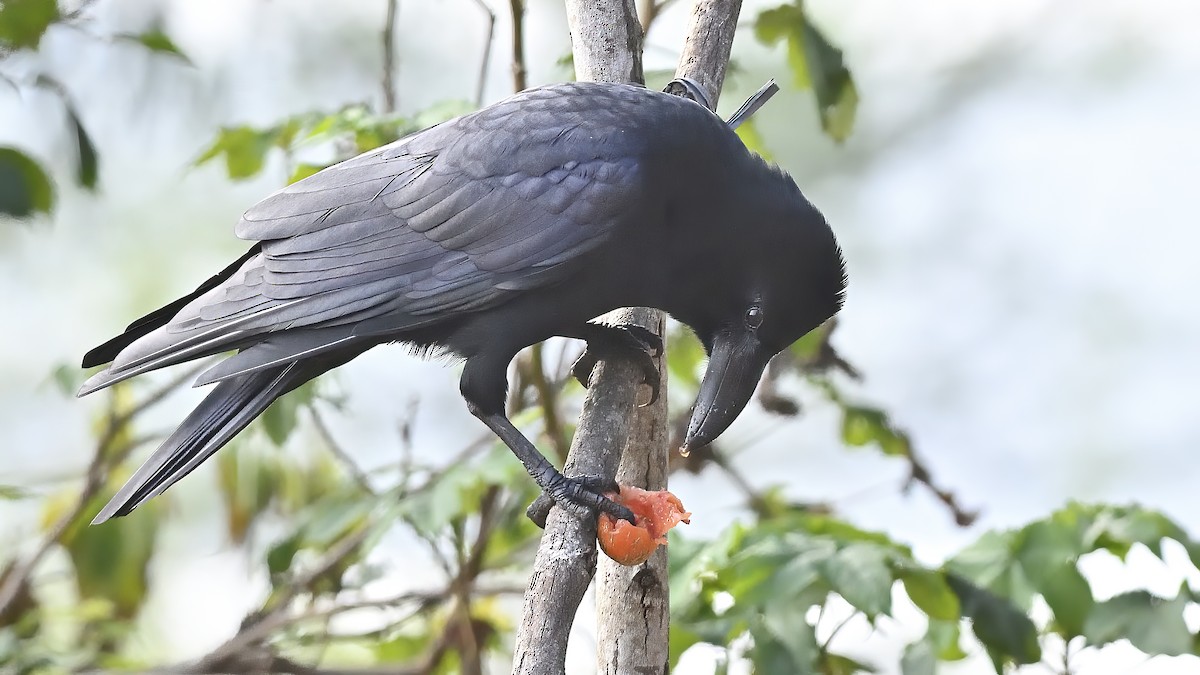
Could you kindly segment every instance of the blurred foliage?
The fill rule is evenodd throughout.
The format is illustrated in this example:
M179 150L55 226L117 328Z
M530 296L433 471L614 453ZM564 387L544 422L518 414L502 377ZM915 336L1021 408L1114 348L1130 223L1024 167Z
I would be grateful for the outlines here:
M753 644L746 653L757 672L840 673L873 671L829 650L836 632L825 619L834 594L851 607L839 625L858 615L874 625L891 614L900 590L928 619L926 635L909 645L900 664L905 675L934 674L937 662L965 659L970 648L960 631L969 629L1001 674L1007 666L1038 663L1042 658L1042 640L1052 636L1094 647L1125 639L1148 655L1198 654L1197 636L1188 629L1183 614L1198 598L1186 585L1172 598L1160 598L1145 591L1132 591L1100 602L1079 567L1088 556L1112 554L1123 560L1134 545L1142 545L1162 560L1162 542L1169 539L1184 545L1195 565L1200 562L1200 547L1164 514L1143 508L1074 504L1014 531L990 532L937 569L916 563L908 548L879 533L865 532L827 515L794 508L750 525L736 525L712 542L689 541L672 533L671 579L672 599L672 663L696 641L729 647L748 634ZM1050 607L1050 617L1035 624L1028 616L1037 597Z
M69 93L62 85L44 73L36 71L31 78L19 79L4 68L10 56L24 52L36 52L45 33L56 24L75 25L83 8L64 15L55 0L7 0L0 4L0 81L9 85L18 97L27 88L35 88L52 93L60 100L69 124L67 132L74 141L75 182L83 188L95 189L99 176L99 158L91 139L76 110ZM38 214L50 214L54 206L55 192L48 170L21 150L9 147L0 147L0 215L23 219ZM110 39L134 42L156 53L168 54L190 64L182 52L166 34L156 27L142 33L126 33L111 35Z
M857 90L852 77L843 60L842 52L831 44L807 16L802 0L761 12L754 24L755 36L765 44L785 43L788 64L792 70L794 82L798 87L813 90L823 128L828 135L839 142L845 140L852 131L858 100Z
M227 537L267 583L258 603L228 640L188 667L187 672L350 672L361 666L430 673L480 672L485 659L504 654L515 627L502 597L519 595L540 531L522 513L537 489L505 447L489 435L428 467L412 460L407 420L401 424L399 459L387 466L360 469L322 420L340 405L312 383L279 400L212 463ZM903 604L925 616L925 632L905 648L898 665L904 675L931 675L939 664L985 654L998 672L1041 661L1049 643L1093 649L1122 639L1149 655L1197 654L1200 640L1183 619L1200 598L1185 584L1172 598L1137 590L1100 598L1079 566L1093 556L1125 557L1139 547L1162 559L1167 539L1184 548L1194 568L1200 561L1200 545L1167 516L1141 507L1073 504L1015 530L989 532L939 566L918 562L907 545L844 521L826 505L793 503L781 486L755 486L738 474L728 449L718 445L672 460L672 470L723 472L745 496L747 517L708 542L671 534L672 664L691 646L703 642L724 650L721 669L742 661L760 673L854 674L892 666L848 657L839 631L851 620L884 626ZM98 529L86 525L130 473L130 458L158 437L141 432L144 412L191 378L187 375L153 390L138 382L114 386L95 424L96 451L81 484L52 492L0 484L0 500L42 500L39 544L0 554L0 672L75 672L97 669L145 670L160 667L138 648L155 579L151 570L168 528L188 527L173 491ZM352 103L332 113L303 113L266 128L236 127L222 129L196 164L221 160L230 179L254 177L279 150L291 181L468 110L453 101L407 117ZM801 393L839 411L842 443L848 448L870 447L910 468L911 481L929 487L961 525L973 522L952 493L937 487L908 433L885 411L845 393L860 374L833 346L834 321L815 330L771 363L757 396L764 409L784 417L802 416ZM843 141L852 128L858 94L841 54L809 20L800 1L761 12L753 31L766 44L784 43L795 85L813 90L826 134ZM571 425L548 423L560 407L577 408L581 392L562 367L548 368L539 350L519 357L510 405L514 422L548 449L561 444ZM20 218L52 210L55 192L44 168L17 149L0 148L0 213ZM53 23L77 20L47 0L16 0L0 4L0 54L34 50ZM667 363L675 402L691 400L704 367L705 349L687 331L675 327L668 337ZM392 562L377 553L385 537L405 532L422 542L421 556L439 571L441 582L425 590L410 589ZM91 189L99 178L97 152L62 86L41 76L28 84L56 92L65 107L77 148L75 181ZM156 27L146 32L111 36L186 62L186 56ZM78 370L61 366L47 377L68 396L79 386ZM738 131L747 145L766 155L771 142L748 123ZM686 409L672 410L673 429L686 422ZM398 581L406 588L398 594L382 591Z
M19 218L26 217L34 213L49 213L54 201L54 190L49 178L37 163L21 152L12 148L2 147L0 151L0 212Z
M50 25L61 19L56 0L7 0L0 8L0 44L7 48L37 48L43 35Z
M368 106L361 104L351 105L331 114L310 113L294 116L270 128L258 129L244 126L223 128L214 142L196 161L197 166L222 157L229 177L236 180L253 177L262 171L269 151L279 148L289 157L324 144L333 147L332 157L322 162L299 162L289 169L289 183L301 180L330 165L394 141L404 136L470 111L473 107L465 101L450 101L432 107L413 116L374 113Z

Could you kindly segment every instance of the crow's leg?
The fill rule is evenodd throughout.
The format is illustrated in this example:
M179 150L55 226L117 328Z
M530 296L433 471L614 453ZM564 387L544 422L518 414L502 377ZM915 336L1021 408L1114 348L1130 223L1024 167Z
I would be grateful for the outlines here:
M598 510L633 523L634 515L628 508L605 497L604 492L616 491L615 481L598 477L571 478L561 474L511 422L504 413L503 407L507 382L504 363L499 360L478 357L468 359L460 381L460 390L472 414L482 421L505 443L521 462L548 499L582 517L593 517ZM544 526L544 513L540 523L534 512L529 515L539 525Z
M621 519L634 523L634 515L628 508L615 502L604 496L603 492L614 492L618 489L614 480L591 476L570 478L559 472L515 426L502 414L480 414L469 404L473 413L491 429L511 449L543 491L543 495L528 510L529 517L542 528L549 510L548 500L571 511L581 517L591 517L599 510Z
M591 375L599 359L611 356L629 358L641 369L645 383L652 388L652 397L647 405L655 403L659 395L660 374L653 358L662 353L663 345L661 338L653 332L640 326L628 324L610 325L588 322L577 329L561 333L561 336L584 340L588 343L585 351L572 366L572 373L585 387L589 386Z

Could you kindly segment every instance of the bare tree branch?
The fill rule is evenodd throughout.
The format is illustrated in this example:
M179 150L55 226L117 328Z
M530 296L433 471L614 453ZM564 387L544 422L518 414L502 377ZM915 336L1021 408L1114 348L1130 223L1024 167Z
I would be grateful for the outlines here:
M545 373L544 355L543 344L539 343L531 348L528 365L530 378L539 399L539 403L543 410L543 416L545 431L556 454L560 460L565 460L569 449L568 443L558 409L558 389L549 381Z
M607 674L667 672L669 661L669 606L668 551L660 547L647 562L635 567L623 566L604 556L599 560L597 574L597 647L598 672ZM675 77L692 79L704 85L714 108L719 97L740 9L740 0L707 1L695 2L686 33L684 52ZM666 403L660 400L659 409L638 416L617 475L620 482L655 490L666 489L669 470L669 438ZM642 18L647 26L661 5L652 5L651 12ZM661 336L664 326L659 324L658 331Z
M675 77L688 77L698 82L706 88L715 106L722 89L741 6L741 0L696 0L685 30L685 41Z
M336 439L321 413L316 406L309 406L315 428L324 441L330 452L340 461L357 485L368 494L376 494L372 486L368 477L349 454Z
M396 68L395 57L395 31L399 0L387 0L387 9L382 39L383 59L382 89L383 93L383 110L385 114L395 112L397 105L397 98L395 88L395 72Z
M551 510L533 568L514 647L513 673L520 675L556 675L564 673L568 637L578 607L594 573L597 556L594 521L585 522L560 509ZM569 475L615 476L635 421L635 407L642 377L637 366L624 360L600 361L594 373L564 471ZM568 0L567 5L577 79L593 81L642 82L641 48L642 36L633 0ZM608 318L616 323L636 323L662 334L663 320L660 311L628 308ZM665 385L658 405L665 411Z
M510 5L512 24L512 70L514 91L518 92L527 88L527 74L524 45L524 22L525 0L510 0Z
M494 39L496 16L489 6L482 0L472 0L485 14L487 18L487 26L485 40L480 64L475 96L475 105L482 107L484 99L484 95Z

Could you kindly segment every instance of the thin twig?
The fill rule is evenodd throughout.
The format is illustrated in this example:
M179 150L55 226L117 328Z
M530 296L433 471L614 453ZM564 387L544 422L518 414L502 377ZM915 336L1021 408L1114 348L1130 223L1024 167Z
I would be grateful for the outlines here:
M475 594L474 581L483 569L484 552L493 530L496 495L488 492L482 502L479 531L470 554L446 589L435 596L427 593L408 593L387 600L350 603L323 610L311 610L295 615L290 606L294 599L311 588L312 584L356 552L374 530L371 526L360 529L338 541L314 566L285 584L281 593L267 601L263 607L245 618L238 633L194 663L169 669L177 673L237 672L238 659L250 653L278 631L298 622L326 617L362 608L375 607L412 600L420 601L423 606L433 598L443 600L463 587ZM478 441L468 445L460 455L416 488L400 490L394 499L403 500L432 486L447 469L458 465L472 453L485 446ZM502 587L489 594L506 593L514 589ZM426 672L427 666L413 672Z
M313 567L286 584L282 593L271 603L272 607L243 621L242 627L235 635L190 666L181 667L175 672L203 673L224 671L231 660L235 662L238 655L265 640L277 630L294 621L288 611L290 603L304 590L308 589L316 579L326 574L356 551L372 531L371 527L364 527L337 542L325 556Z
M111 469L122 462L149 437L139 437L125 444L114 452L110 446L135 418L192 379L209 364L205 363L188 370L152 392L129 410L119 414L111 408L105 429L97 443L91 460L85 474L84 484L71 508L58 518L48 530L37 548L28 558L13 567L0 588L0 616L5 613L41 560L85 511L94 496L105 486ZM115 397L110 397L110 404L115 404Z
M483 0L472 0L485 14L487 18L487 27L485 41L480 64L475 96L475 105L480 107L483 105L485 88L490 64L490 58L494 41L496 15Z
M643 38L647 39L654 21L660 16L662 11L672 4L674 0L640 0L638 7L638 14L643 33Z
M397 104L395 86L395 31L399 0L387 0L387 9L382 39L383 59L382 87L383 93L383 113L388 114L395 112Z
M527 88L527 74L524 45L524 15L525 9L524 0L510 0L510 6L512 22L512 70L514 91L522 91Z
M96 0L83 0L76 8L65 14L62 17L64 21L71 21L80 17Z
M344 448L337 442L323 416L316 406L309 406L315 427L329 450L343 465L354 481L367 493L374 495L375 491L371 485L368 477Z
M547 378L545 372L543 349L544 343L539 343L531 347L529 369L529 374L543 410L543 416L545 431L560 461L565 461L569 446L558 409L558 389L551 384Z

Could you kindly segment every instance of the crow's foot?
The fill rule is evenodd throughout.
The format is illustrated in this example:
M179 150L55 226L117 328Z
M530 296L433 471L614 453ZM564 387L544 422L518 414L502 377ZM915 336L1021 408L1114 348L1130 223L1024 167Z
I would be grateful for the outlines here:
M629 358L642 370L644 383L652 388L652 397L646 405L651 405L658 399L661 379L654 358L662 354L663 340L654 332L640 326L631 324L609 325L588 323L589 329L584 337L587 342L585 352L572 364L571 373L585 387L589 387L592 373L599 359L610 356Z
M526 510L526 514L535 524L544 529L551 507L559 505L581 517L593 517L599 512L607 513L616 518L634 522L634 515L628 508L604 496L607 493L619 493L619 487L615 480L599 476L587 476L570 477L560 476L562 480L554 483L536 499Z

